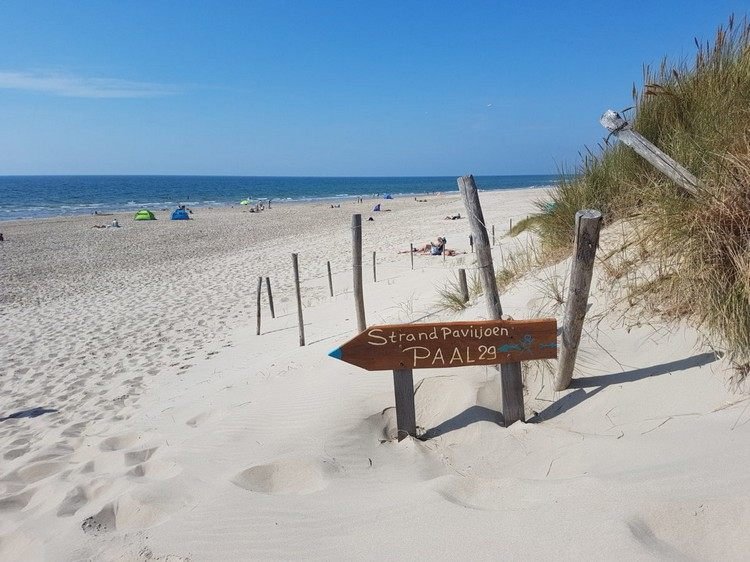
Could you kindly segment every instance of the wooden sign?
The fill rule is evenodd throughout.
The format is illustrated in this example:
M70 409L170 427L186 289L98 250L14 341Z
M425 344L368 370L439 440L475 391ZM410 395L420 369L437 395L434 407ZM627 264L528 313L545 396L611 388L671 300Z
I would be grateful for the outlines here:
M492 320L484 321L383 325L372 326L330 353L332 357L371 371L429 368L441 368L510 363L539 359L552 359L557 357L557 324L555 319L536 319L532 320Z

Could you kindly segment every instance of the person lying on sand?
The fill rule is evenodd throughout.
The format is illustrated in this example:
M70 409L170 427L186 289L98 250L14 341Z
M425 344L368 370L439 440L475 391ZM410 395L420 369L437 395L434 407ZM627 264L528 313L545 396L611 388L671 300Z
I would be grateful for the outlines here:
M443 219L446 220L457 220L462 218L460 214L456 214L456 215L447 216Z
M430 242L420 247L415 247L412 251L425 255L442 255L444 252L446 256L453 256L457 255L457 251L446 249L447 238L441 237L437 237L437 243ZM409 251L399 252L400 253L409 253Z

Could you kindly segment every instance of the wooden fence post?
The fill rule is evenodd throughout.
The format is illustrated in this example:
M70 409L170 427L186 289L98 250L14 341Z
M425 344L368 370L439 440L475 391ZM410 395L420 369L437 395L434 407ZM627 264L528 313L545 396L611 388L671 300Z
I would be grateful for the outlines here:
M587 307L595 257L597 248L602 217L601 212L594 210L584 210L576 212L575 223L575 230L574 257L570 277L570 281L561 338L562 344L559 357L558 368L554 383L555 390L560 391L566 389L571 381Z
M267 295L268 293L269 305L272 319L273 318L275 318L275 314L274 307L270 278L266 276Z
M292 259L294 274L294 280L298 313L299 335L300 346L304 346L305 344L304 325L302 307L301 294L299 277L298 254L293 252Z
M685 191L691 195L695 196L701 186L699 180L681 165L638 133L632 130L631 125L616 112L612 110L607 110L600 119L600 123L613 135L621 141L632 148L641 156L657 169L666 175Z
M466 303L469 301L469 294L466 273L465 269L461 268L459 271L459 284L463 302Z
M474 253L474 238L472 234L470 234L469 237L469 241L471 249L471 252Z
M332 275L330 261L327 261L327 268L329 287L330 292L330 296L333 297L334 295L333 284L332 279Z
M358 331L363 332L366 328L366 323L364 303L362 275L362 237L361 214L354 214L352 218L353 263L353 288L357 321Z
M400 441L409 435L416 438L416 424L414 394L413 377L412 369L395 369L393 373L397 426L397 431L398 441Z
M414 250L413 243L410 243L410 248L411 266L412 271L414 268Z
M476 238L476 249L478 266L486 301L489 318L498 320L502 318L502 309L499 297L489 241L476 185L472 174L458 178L458 184L467 213L469 222L473 233ZM520 363L506 363L501 365L502 406L504 422L507 427L518 420L525 421L523 394L523 386Z
M510 234L513 226L513 222L512 218L510 219L509 220L509 236Z
M493 223L492 228L492 246L496 245L495 244L495 227Z
M261 331L261 298L263 278L262 276L258 278L257 291L257 326L256 335L260 335Z
M373 281L377 283L376 263L376 253L374 250L372 256L373 277Z

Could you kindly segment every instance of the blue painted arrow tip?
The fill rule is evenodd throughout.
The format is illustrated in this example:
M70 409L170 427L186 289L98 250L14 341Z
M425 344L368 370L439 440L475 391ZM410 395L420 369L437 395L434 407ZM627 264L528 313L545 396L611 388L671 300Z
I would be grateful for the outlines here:
M329 356L340 360L342 356L342 353L341 348L337 348L333 350L328 354Z

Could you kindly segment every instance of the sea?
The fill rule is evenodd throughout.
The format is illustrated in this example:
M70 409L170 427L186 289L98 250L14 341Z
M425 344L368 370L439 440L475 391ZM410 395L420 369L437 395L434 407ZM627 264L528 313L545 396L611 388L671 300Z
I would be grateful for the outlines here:
M390 193L393 197L416 196L438 192L458 192L456 177L252 177L230 176L100 176L87 175L83 176L0 176L0 220L28 219L72 215L130 211L146 208L153 210L186 205L190 207L226 206L239 204L241 200L303 201L332 200L362 197L381 197ZM474 176L480 190L494 190L547 187L555 184L560 178L556 175L504 175L500 176Z

